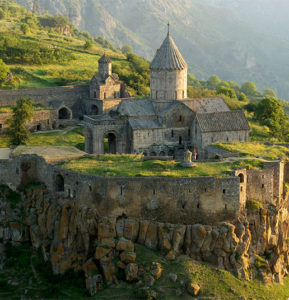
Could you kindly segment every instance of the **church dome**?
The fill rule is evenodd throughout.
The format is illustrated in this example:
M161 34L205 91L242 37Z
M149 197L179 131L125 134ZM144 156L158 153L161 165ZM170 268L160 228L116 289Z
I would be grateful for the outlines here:
M170 34L168 33L167 37L166 38L161 46L157 51L155 56L152 62L151 63L150 68L153 70L167 70L171 71L176 70L182 70L187 68L187 64L182 56Z
M105 53L99 60L98 62L103 64L107 64L111 63L111 61L110 57L108 57Z

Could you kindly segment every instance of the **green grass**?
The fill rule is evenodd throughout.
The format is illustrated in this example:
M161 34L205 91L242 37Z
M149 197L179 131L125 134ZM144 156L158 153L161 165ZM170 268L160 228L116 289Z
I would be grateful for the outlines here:
M173 161L166 161L154 160L142 161L140 155L104 155L106 156L92 157L84 157L60 163L60 167L82 173L86 173L100 176L115 177L136 177L140 176L147 177L151 176L170 177L184 177L207 176L213 176L220 177L232 175L232 170L243 168L262 168L262 162L258 160L250 160L238 161L233 163L227 162L218 162L196 163L193 168L185 168L181 167L179 162Z
M84 144L85 140L84 135L84 130L82 127L78 127L64 134L63 135L63 131L56 132L40 133L36 133L32 134L28 143L27 142L27 146L74 146L81 150L84 150ZM9 147L9 140L7 136L0 136L0 148L4 148Z
M122 300L133 299L144 299L143 291L138 288L135 283L122 282L118 285L114 285L106 288L98 292L96 296L92 297L87 297L84 285L84 278L82 273L74 273L70 271L63 275L56 276L52 275L50 264L44 261L41 255L41 251L33 252L29 244L24 244L18 247L10 246L6 246L6 254L8 258L3 270L0 270L0 299L18 299L26 292L26 297L33 299L43 298L48 299L96 299L100 300L109 299L118 299ZM217 269L208 265L196 262L187 257L181 257L174 261L168 261L157 251L136 244L137 264L145 266L150 266L152 262L158 262L162 265L163 272L161 277L150 289L156 291L158 295L158 299L170 300L185 299L193 299L186 293L186 283L191 282L199 284L201 288L199 296L205 299L210 298L239 300L242 296L248 299L269 299L284 300L289 297L289 278L285 278L284 285L274 284L271 286L265 286L260 280L255 280L250 282L239 279L232 274L226 271ZM176 274L178 278L175 283L170 280L169 276L170 272ZM31 261L35 269L39 282L35 278L31 268ZM182 296L176 296L176 290L182 291ZM13 286L7 281L12 280L17 284ZM262 263L261 257L259 262Z
M289 150L288 148L284 146L272 145L266 145L262 143L254 142L246 142L242 143L231 143L225 144L219 143L215 145L220 148L228 151L237 152L244 156L257 157L261 157L265 159L273 160L277 160L281 157L286 158L288 158L289 154Z

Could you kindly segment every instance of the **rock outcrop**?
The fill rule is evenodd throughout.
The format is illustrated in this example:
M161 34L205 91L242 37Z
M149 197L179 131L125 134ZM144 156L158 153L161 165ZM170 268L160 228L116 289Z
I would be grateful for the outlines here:
M160 250L164 255L172 259L181 254L185 254L196 260L212 263L222 269L234 272L241 278L249 280L261 275L265 283L277 282L282 283L284 277L288 272L289 259L288 226L288 210L284 207L273 207L248 212L247 215L241 216L234 224L226 223L221 223L215 226L210 226L201 224L183 225L178 225L145 220L139 220L123 217L117 219L106 216L99 216L95 207L81 206L69 199L54 199L44 185L36 185L21 192L21 201L15 201L11 199L10 190L6 187L2 187L0 191L0 237L4 242L19 243L29 240L35 248L41 248L44 258L51 262L54 274L63 274L70 269L84 271L88 292L93 295L102 288L104 279L109 283L118 283L118 273L122 271L127 281L138 281L140 285L149 286L162 276L162 266L157 263L152 263L148 275L137 261L134 243L138 243L147 247ZM2 259L0 256L0 268Z

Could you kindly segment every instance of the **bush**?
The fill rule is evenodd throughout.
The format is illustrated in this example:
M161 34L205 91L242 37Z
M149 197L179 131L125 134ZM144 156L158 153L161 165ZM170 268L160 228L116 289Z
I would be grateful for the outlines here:
M84 45L84 49L91 49L93 45L91 41L89 40L87 40Z
M254 211L254 210L258 210L263 208L263 204L260 202L256 200L250 200L246 202L246 206L247 210Z

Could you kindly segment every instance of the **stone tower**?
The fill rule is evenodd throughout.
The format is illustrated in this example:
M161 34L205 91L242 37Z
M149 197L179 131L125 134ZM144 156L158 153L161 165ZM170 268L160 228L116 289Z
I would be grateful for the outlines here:
M176 45L169 32L168 32L167 36L161 46L157 51L155 56L150 66L151 72L151 97L154 101L158 110L165 109L170 102L174 100L181 100L187 98L187 64L178 49Z
M99 59L98 64L99 62L99 75L103 80L112 74L112 63L110 58L105 54Z

